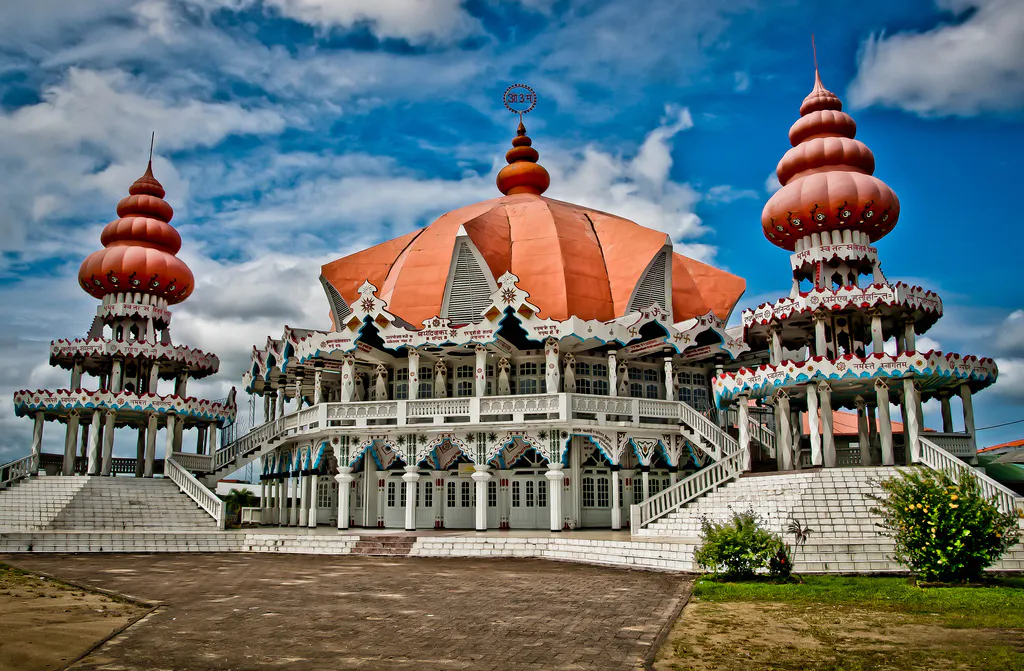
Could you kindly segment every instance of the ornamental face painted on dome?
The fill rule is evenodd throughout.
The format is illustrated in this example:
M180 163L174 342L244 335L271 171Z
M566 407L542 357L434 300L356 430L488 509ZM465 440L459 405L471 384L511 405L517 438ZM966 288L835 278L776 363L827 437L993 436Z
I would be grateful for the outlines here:
M172 305L183 301L191 294L194 284L192 272L184 262L175 256L181 246L180 234L169 224L174 210L163 199L166 192L153 175L151 160L145 174L130 187L129 196L118 202L117 211L120 218L108 224L99 238L104 247L86 258L79 271L79 283L88 294L101 299L108 294L122 292L134 292L159 296Z
M867 146L855 139L856 122L843 111L841 99L823 86L816 68L814 88L800 106L801 116L790 129L789 138L793 146L778 163L777 174L783 187L772 196L762 212L762 225L766 237L779 247L793 251L798 240L814 233L849 230L863 232L874 242L886 235L896 224L899 214L899 201L892 189L873 175L875 165L874 156Z

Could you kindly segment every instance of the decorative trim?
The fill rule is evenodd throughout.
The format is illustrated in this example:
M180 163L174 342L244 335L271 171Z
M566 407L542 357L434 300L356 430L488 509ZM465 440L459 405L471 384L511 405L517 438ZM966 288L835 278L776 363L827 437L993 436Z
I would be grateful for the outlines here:
M219 358L215 355L182 345L174 345L134 341L112 340L98 338L94 339L60 339L50 342L50 365L59 365L63 361L70 364L74 358L88 358L101 356L176 362L185 364L192 371L213 374L219 370Z
M864 309L881 306L900 307L917 310L940 317L943 310L942 301L935 292L898 282L893 284L873 284L867 287L844 287L837 290L816 288L795 298L788 297L782 298L773 303L764 303L754 308L742 311L742 321L745 329L755 325L764 325L788 319L793 316L821 310L834 311L853 308Z
M38 411L49 411L110 410L124 412L154 412L161 415L172 414L182 417L213 420L223 424L233 422L236 416L236 408L232 399L222 402L173 395L163 396L122 392L115 394L108 391L90 391L81 390L21 390L14 393L15 413L19 416L26 416Z

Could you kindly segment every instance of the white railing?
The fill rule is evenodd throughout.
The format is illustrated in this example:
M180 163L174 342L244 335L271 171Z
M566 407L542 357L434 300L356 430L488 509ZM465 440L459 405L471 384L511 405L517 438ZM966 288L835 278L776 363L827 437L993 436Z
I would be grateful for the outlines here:
M175 461L192 473L205 473L213 470L214 458L212 455L203 455L192 453L174 452L172 455Z
M0 466L0 488L6 487L21 479L31 475L37 471L36 456L31 454L27 456Z
M976 480L983 495L990 500L1004 513L1015 514L1017 510L1024 507L1024 500L1011 490L986 475L964 463L960 458L948 452L928 438L922 436L919 440L921 448L920 459L921 463L936 471L945 471L958 482L965 477L970 477Z
M262 508L258 507L242 507L240 510L240 524L262 524Z
M970 434L964 433L944 433L930 432L926 434L927 439L953 455L969 459L976 459L977 451L974 440Z
M164 476L170 478L179 488L183 492L191 498L216 521L219 529L224 530L226 521L226 507L223 501L199 481L180 464L171 458L165 460L164 469Z
M721 485L734 479L742 472L742 454L737 452L714 462L672 486L651 497L631 506L630 515L630 526L631 534L636 535L645 527L661 517L678 509L687 503L706 493L713 491Z
M764 447L764 452L768 457L775 458L777 454L776 437L772 429L761 422L759 415L762 413L751 413L748 418L749 437ZM734 408L729 408L726 412L726 417L729 425L738 427L738 411Z
M678 403L681 421L710 445L716 460L739 452L739 444L716 424L690 405L683 403Z

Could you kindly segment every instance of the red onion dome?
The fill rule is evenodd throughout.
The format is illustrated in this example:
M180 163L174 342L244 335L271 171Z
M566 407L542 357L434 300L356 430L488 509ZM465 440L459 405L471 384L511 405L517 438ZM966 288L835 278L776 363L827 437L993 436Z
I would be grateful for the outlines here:
M893 229L899 216L899 201L892 189L873 175L875 164L874 156L868 147L856 139L856 123L842 108L841 99L824 87L816 70L814 88L800 106L801 116L790 129L789 136L792 147L779 162L776 173L783 187L767 202L762 214L762 225L766 237L777 246L793 251L796 241L810 234L829 231L858 230L866 233L873 243Z
M532 148L532 141L526 134L526 129L521 120L517 129L517 135L512 142L513 147L505 154L508 165L501 169L496 179L497 188L505 195L524 193L539 195L546 191L550 184L550 175L544 167L538 164L539 154L536 149Z
M169 222L173 216L173 208L162 199L166 192L153 175L151 161L145 173L129 189L129 196L118 202L117 211L120 218L108 224L101 234L100 240L104 247L86 258L79 271L79 283L85 291L98 299L111 293L132 291L160 296L172 304L181 302L191 294L194 284L194 276L186 264L175 256L181 246L181 236Z

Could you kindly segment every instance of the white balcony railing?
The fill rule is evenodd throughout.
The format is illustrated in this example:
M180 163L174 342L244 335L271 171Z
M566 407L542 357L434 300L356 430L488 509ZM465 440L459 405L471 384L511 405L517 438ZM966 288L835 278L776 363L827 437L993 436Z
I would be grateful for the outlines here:
M164 469L164 475L172 480L179 488L183 492L191 498L216 521L219 529L224 530L226 523L226 508L223 501L198 480L181 465L172 458L165 460Z
M954 456L970 459L974 459L977 454L975 442L970 434L964 433L946 433L928 432L923 436Z
M174 452L172 455L175 461L189 471L193 473L204 473L213 470L214 457L211 455L203 455L192 453Z
M936 471L944 471L950 474L957 482L966 477L974 478L977 482L983 495L994 503L1002 513L1016 514L1019 509L1024 508L1024 500L1012 491L981 472L964 463L963 460L947 451L932 441L932 434L920 437L921 452L920 457L921 463Z
M35 455L31 454L27 456L0 466L0 488L4 488L23 478L33 474L38 470L38 466Z

